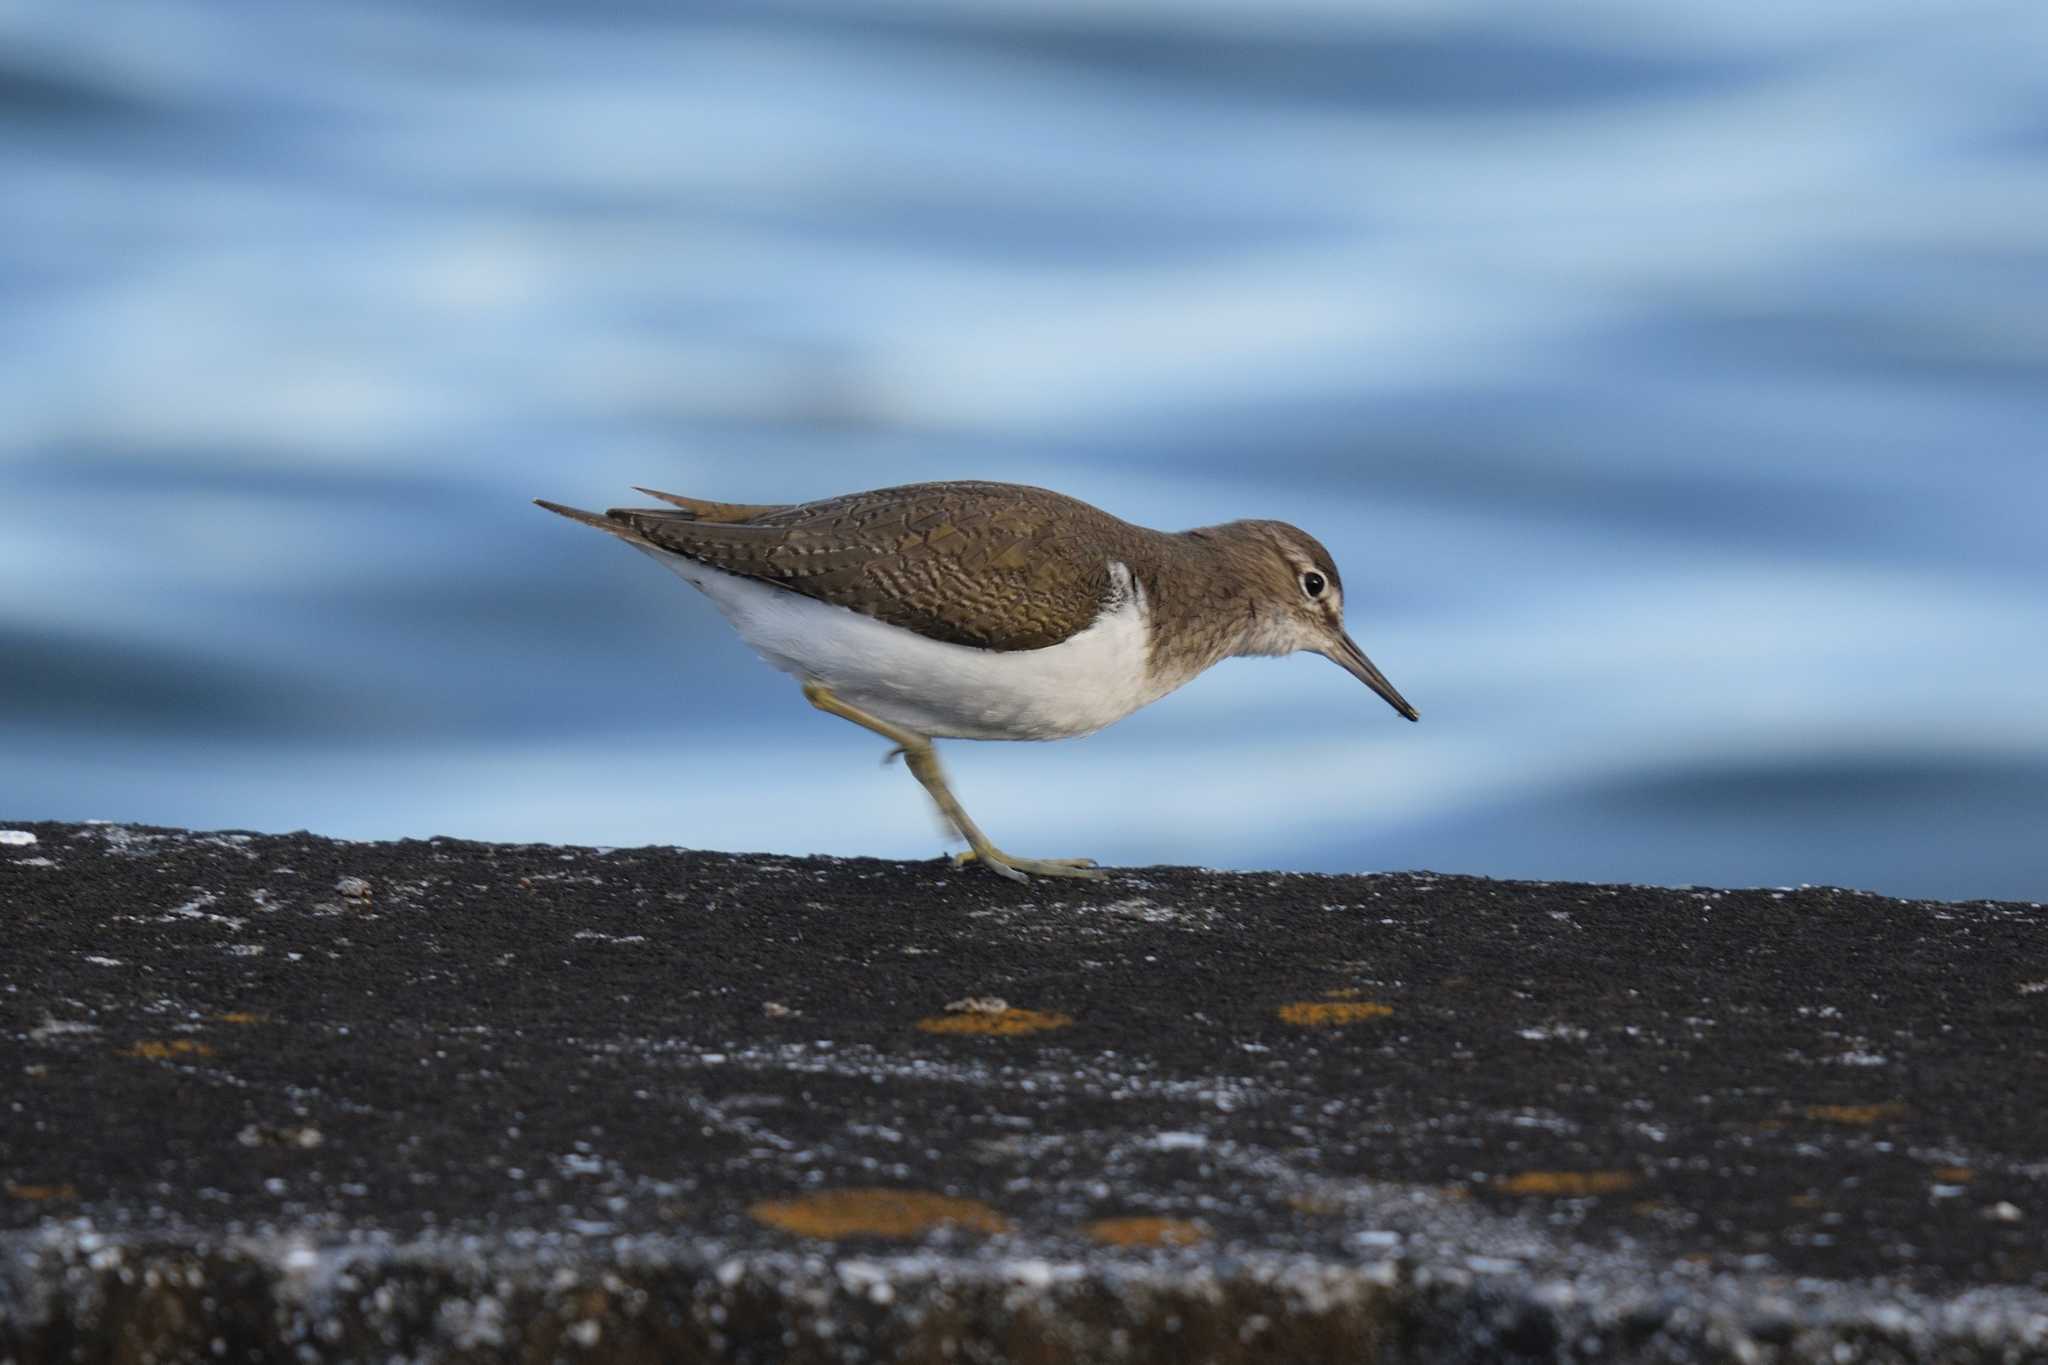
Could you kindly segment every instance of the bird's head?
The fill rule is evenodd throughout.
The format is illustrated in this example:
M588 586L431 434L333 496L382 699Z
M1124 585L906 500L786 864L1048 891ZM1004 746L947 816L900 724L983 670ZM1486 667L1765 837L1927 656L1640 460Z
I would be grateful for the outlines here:
M1227 535L1253 605L1237 653L1249 655L1281 655L1299 651L1318 652L1346 669L1412 722L1420 714L1408 703L1350 637L1344 626L1342 580L1327 549L1307 532L1279 521L1243 521L1212 529L1210 534Z

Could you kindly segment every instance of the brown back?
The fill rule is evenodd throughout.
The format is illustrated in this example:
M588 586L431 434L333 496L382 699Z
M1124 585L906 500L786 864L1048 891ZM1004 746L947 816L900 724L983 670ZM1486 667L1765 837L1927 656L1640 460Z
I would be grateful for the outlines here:
M743 521L707 520L696 510L614 508L606 514L650 544L724 571L768 583L951 643L1004 651L1034 649L1056 644L1089 627L1113 593L1108 561L1131 559L1151 533L1051 490L994 482L950 481L880 489L756 512Z

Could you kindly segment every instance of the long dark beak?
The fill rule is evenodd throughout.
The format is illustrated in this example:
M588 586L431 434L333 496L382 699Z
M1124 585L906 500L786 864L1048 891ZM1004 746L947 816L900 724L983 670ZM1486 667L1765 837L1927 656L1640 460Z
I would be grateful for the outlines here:
M1419 713L1401 695L1348 635L1341 636L1340 643L1322 652L1367 685L1402 715L1411 721L1419 721Z

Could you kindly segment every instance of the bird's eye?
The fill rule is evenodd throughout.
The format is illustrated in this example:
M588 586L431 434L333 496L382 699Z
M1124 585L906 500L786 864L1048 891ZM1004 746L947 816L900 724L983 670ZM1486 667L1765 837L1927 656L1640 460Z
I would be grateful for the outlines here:
M1326 580L1319 572L1309 571L1303 574L1300 581L1302 589L1307 596L1312 599L1319 598L1325 590Z

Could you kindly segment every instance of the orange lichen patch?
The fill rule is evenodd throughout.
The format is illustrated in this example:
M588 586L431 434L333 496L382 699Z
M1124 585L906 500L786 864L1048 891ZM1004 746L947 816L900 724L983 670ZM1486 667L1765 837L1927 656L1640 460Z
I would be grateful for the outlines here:
M57 1185L25 1185L8 1182L4 1187L6 1194L13 1199L32 1202L69 1201L78 1198L76 1188L68 1183Z
M1957 1166L1946 1166L1935 1169L1932 1174L1936 1180L1950 1184L1966 1184L1973 1181L1976 1174L1972 1168Z
M1361 998L1363 993L1359 988L1335 988L1323 992L1323 998L1331 1000L1355 1000Z
M1135 1216L1097 1220L1086 1225L1087 1235L1094 1241L1107 1245L1125 1247L1189 1246L1207 1240L1208 1231L1198 1224L1180 1219L1154 1216Z
M994 1013L957 1013L924 1017L918 1021L917 1028L928 1033L954 1035L1019 1035L1059 1029L1071 1025L1073 1019L1066 1014L1018 1008L1006 1008Z
M1634 1188L1639 1182L1639 1177L1631 1172L1615 1171L1571 1172L1565 1171L1530 1171L1506 1178L1496 1184L1505 1193L1516 1195L1582 1198L1622 1192Z
M140 1040L120 1055L153 1060L162 1060L180 1056L207 1057L214 1055L214 1049L205 1043L190 1039L175 1039L170 1041Z
M262 1014L246 1011L231 1011L216 1016L219 1022L235 1025L246 1026L268 1022L268 1017Z
M973 1200L919 1191L878 1188L853 1188L800 1196L793 1199L755 1203L747 1211L756 1221L800 1236L824 1239L870 1237L903 1240L915 1238L946 1224L986 1234L1004 1231L1008 1223L990 1207Z
M1391 1006L1377 1002L1357 1000L1328 1000L1324 1001L1297 1001L1280 1006L1277 1011L1279 1018L1284 1022L1301 1027L1337 1027L1389 1016L1393 1011Z
M1806 1118L1841 1124L1867 1126L1883 1120L1897 1117L1905 1113L1905 1105L1897 1103L1882 1103L1869 1105L1822 1105L1808 1106L1804 1111Z

